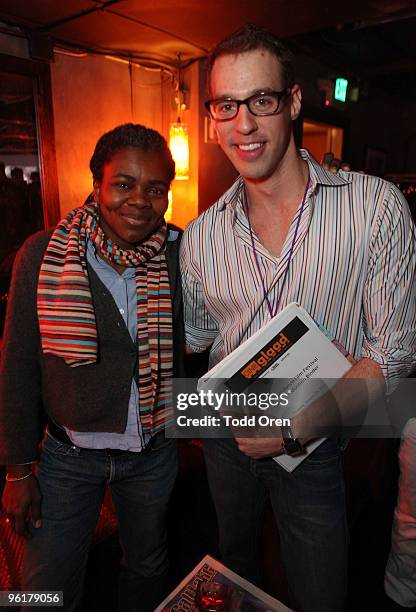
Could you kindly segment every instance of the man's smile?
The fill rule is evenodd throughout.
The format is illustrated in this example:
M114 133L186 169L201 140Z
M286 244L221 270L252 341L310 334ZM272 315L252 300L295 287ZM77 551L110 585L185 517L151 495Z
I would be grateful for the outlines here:
M264 150L266 142L264 141L261 142L257 141L258 142L238 143L234 144L233 147L240 159L249 161L251 160L255 160L261 156Z
M257 143L252 143L242 144L236 145L238 146L240 150L247 151L249 151L260 148L261 147L265 144L263 143L255 142Z

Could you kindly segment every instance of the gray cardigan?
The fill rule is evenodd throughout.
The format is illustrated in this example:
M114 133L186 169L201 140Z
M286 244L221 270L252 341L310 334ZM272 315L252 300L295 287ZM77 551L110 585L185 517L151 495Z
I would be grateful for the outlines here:
M43 410L57 423L78 431L94 431L123 432L126 425L131 381L136 372L137 350L111 295L89 265L88 271L95 312L99 344L98 361L94 364L72 368L68 366L62 358L42 353L37 315L37 286L40 267L51 232L39 232L27 240L16 258L6 319L0 373L0 465L28 462L37 459ZM179 239L167 242L166 251L173 302L174 356L174 376L183 376L183 358L184 337L180 277L178 271Z

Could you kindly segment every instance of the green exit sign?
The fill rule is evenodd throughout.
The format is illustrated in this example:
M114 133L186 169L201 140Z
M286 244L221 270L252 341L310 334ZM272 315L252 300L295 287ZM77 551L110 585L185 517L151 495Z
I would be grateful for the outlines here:
M347 101L346 100L346 96L348 84L348 80L344 78L337 78L335 82L335 84L334 99L343 102Z

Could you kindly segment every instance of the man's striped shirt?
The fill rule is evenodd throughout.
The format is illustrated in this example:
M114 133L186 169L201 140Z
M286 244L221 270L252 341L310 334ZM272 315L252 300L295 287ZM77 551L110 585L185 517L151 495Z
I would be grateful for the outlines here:
M272 307L282 291L280 310L291 302L297 302L356 358L367 357L377 362L381 367L390 387L400 377L408 374L416 359L416 252L415 229L406 200L393 185L379 178L352 172L332 174L321 167L302 149L299 154L308 162L310 182L286 280L282 283L300 209L296 212L279 258L272 256L254 236L260 270ZM248 223L242 204L244 181L240 177L217 202L187 227L181 244L181 255L187 344L195 351L202 351L211 345L210 366L214 365L237 347L270 319L262 282L253 252Z

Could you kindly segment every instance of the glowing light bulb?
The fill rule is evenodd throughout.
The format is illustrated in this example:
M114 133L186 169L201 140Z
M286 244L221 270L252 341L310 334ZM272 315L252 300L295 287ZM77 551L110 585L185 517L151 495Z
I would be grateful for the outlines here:
M176 173L175 178L178 180L185 180L189 179L189 141L187 125L180 122L171 124L170 129L169 145L175 164Z

